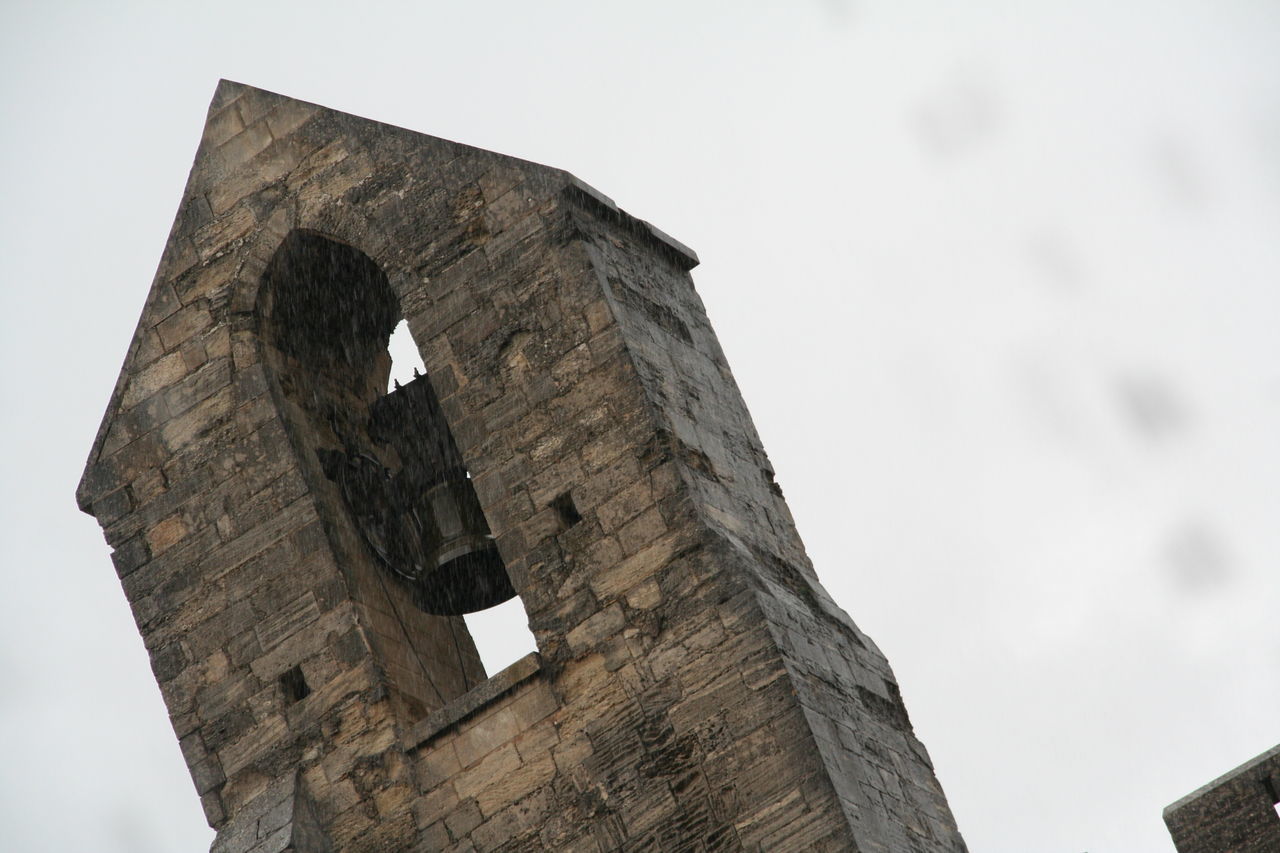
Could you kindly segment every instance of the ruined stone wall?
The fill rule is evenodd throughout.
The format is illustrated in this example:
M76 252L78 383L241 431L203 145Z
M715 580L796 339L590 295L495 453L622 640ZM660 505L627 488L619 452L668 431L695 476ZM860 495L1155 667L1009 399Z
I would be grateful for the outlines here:
M688 277L692 253L564 173L225 83L219 87L173 234L77 497L103 525L220 851L443 849L651 849L964 850L883 657L818 586L756 435ZM306 232L354 249L381 273L424 358L427 374L540 651L483 683L461 619L412 612L413 596L387 579L316 453L340 445L329 409L359 410L371 393L299 368L277 338L269 270L290 236Z
M1280 849L1280 814L1276 811L1280 798L1280 746L1276 746L1164 809L1164 820L1179 853L1262 853Z

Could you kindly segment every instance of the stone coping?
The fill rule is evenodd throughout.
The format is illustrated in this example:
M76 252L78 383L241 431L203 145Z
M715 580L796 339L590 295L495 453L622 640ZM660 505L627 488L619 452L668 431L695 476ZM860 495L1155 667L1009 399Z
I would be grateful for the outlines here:
M1280 768L1280 743L1278 745L1247 761L1235 768L1227 772L1166 807L1163 811L1163 816L1168 817L1185 806L1218 788L1232 783L1241 778L1246 777L1253 772L1262 769L1264 765L1274 761Z
M418 749L430 740L456 724L469 717L541 671L541 658L537 652L531 652L475 687L436 710L411 728L405 740L404 746L407 751Z
M682 269L687 271L699 265L700 261L696 253L689 247L664 232L647 221L633 216L622 209L609 197L569 172L562 172L568 182L570 192L576 194L578 198L593 204L613 220L643 238L654 241L663 249L673 254Z

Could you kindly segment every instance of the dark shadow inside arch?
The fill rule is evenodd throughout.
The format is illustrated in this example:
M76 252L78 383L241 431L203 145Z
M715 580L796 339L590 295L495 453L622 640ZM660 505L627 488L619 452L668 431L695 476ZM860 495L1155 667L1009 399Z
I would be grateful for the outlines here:
M389 368L388 338L401 316L397 300L384 272L361 251L312 232L295 231L286 238L269 265L264 278L264 339L275 351L280 389L304 422L324 477L335 484L347 512L369 552L386 573L409 589L418 608L433 615L459 615L493 607L515 595L471 482L429 379L424 374L386 394Z

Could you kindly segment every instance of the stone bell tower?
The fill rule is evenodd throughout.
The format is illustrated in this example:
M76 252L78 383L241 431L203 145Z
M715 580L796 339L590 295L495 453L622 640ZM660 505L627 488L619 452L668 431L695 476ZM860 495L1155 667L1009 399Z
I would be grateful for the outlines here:
M218 86L177 218L78 492L79 505L101 523L220 852L444 850L740 850L961 851L965 848L884 656L824 592L805 554L762 447L689 277L694 253L563 171L414 133L224 81ZM516 595L522 600L539 650L497 674L485 674L461 615ZM426 365L426 375L387 394L388 333L404 317Z

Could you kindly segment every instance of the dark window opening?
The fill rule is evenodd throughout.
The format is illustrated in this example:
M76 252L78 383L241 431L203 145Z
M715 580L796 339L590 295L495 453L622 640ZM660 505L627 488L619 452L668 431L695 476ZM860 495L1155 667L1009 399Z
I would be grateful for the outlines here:
M558 514L563 529L570 527L581 521L582 517L575 505L569 492L565 492L553 499L550 505Z
M293 704L307 697L311 692L301 669L300 665L296 665L281 675L279 681L284 697L287 704Z

